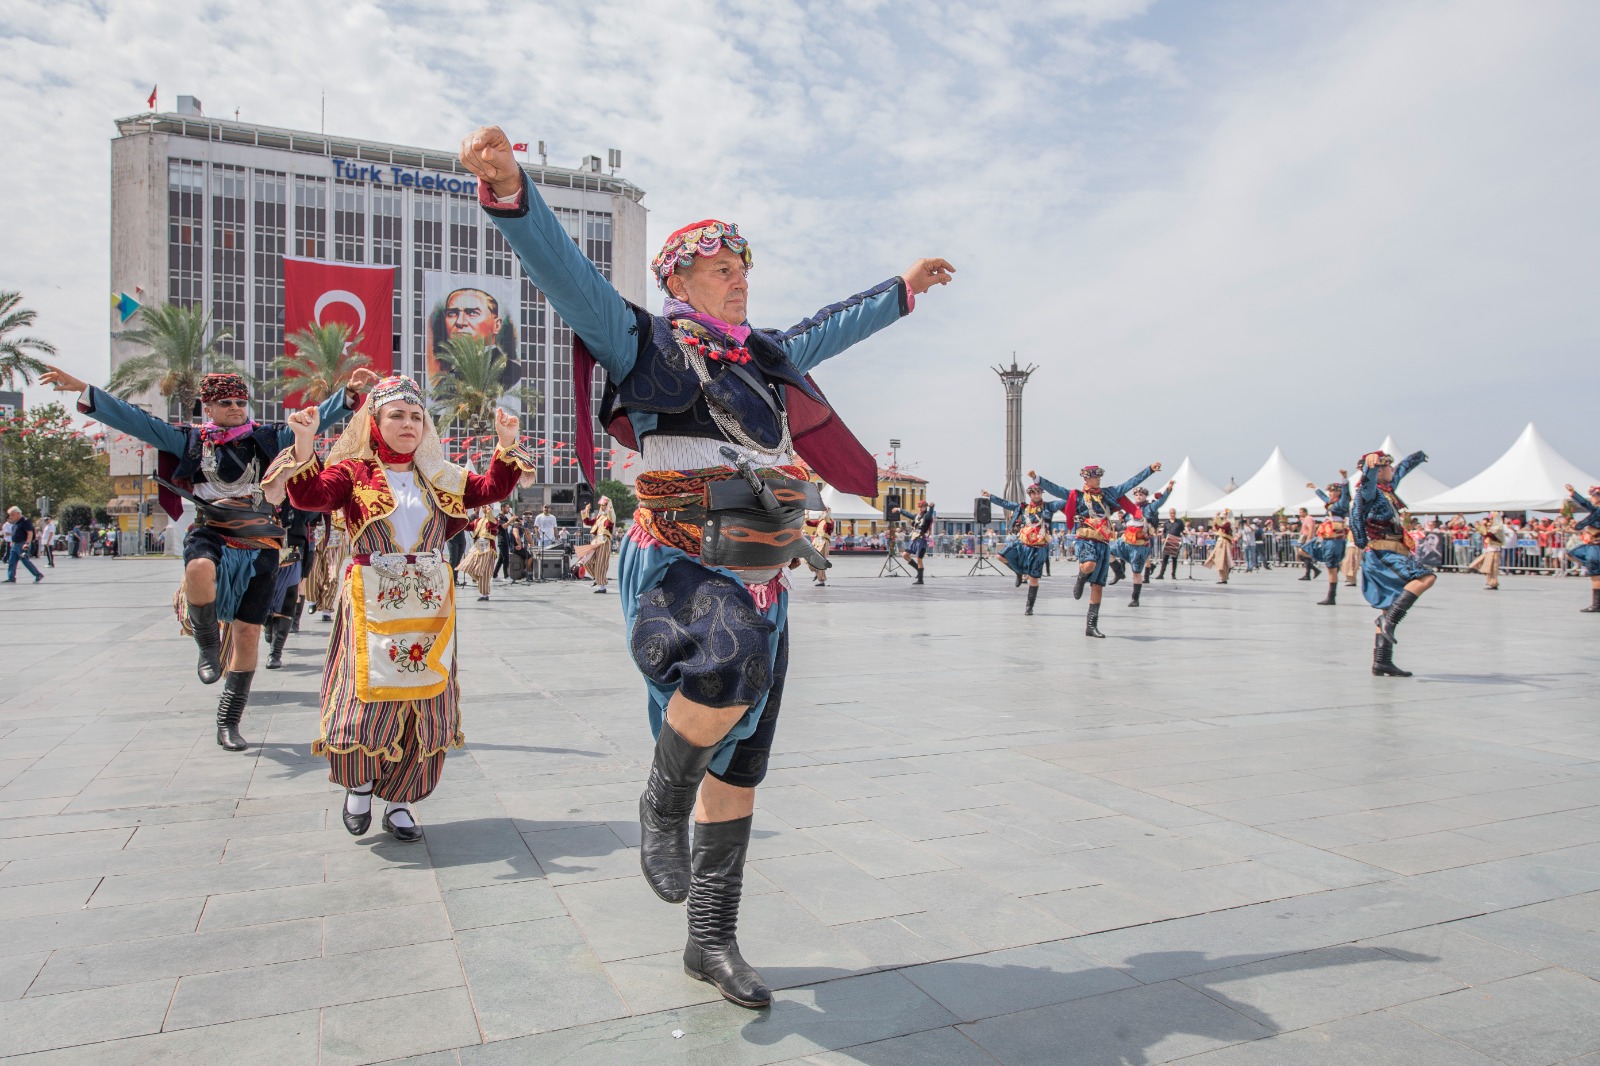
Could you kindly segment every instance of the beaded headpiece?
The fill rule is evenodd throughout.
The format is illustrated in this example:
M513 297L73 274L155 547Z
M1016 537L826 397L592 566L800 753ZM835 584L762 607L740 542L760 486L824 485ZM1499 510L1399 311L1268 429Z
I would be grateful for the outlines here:
M1042 493L1043 491L1042 485L1038 482L1033 482L1028 485L1026 491L1029 493Z
M424 406L421 389L411 378L397 376L384 379L371 388L369 395L368 408L375 411L390 402L405 401L420 406Z
M1104 472L1103 468L1097 465L1090 465L1083 467L1080 471L1080 477L1087 479L1104 477Z
M1600 495L1600 485L1591 485L1588 490L1588 494L1591 496Z
M1337 493L1342 494L1346 485L1342 482L1331 482L1326 487L1326 492L1331 495Z
M1390 454L1380 450L1365 454L1362 460L1363 467L1367 469L1373 469L1377 467L1394 464L1394 457Z
M210 403L225 399L248 399L249 395L248 383L239 373L224 372L226 373L207 373L200 384L199 398L202 403Z
M1147 498L1150 494L1150 490L1143 486L1138 486L1132 490L1132 495L1137 497L1141 496Z
M669 236L652 263L652 270L661 289L667 291L667 281L679 268L689 266L697 258L714 256L721 248L726 247L740 256L747 271L754 263L746 238L740 235L736 224L707 219L683 227Z

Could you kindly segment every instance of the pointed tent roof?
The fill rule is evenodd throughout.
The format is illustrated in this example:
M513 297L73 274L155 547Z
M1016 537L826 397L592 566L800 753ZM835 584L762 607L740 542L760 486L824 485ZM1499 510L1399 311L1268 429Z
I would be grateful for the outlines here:
M1172 494L1162 509L1174 509L1181 515L1200 512L1202 505L1207 504L1223 495L1222 490L1198 470L1187 455L1171 478L1175 484ZM1158 491L1161 483L1157 482L1153 491Z
M1469 513L1499 510L1557 510L1567 495L1563 486L1570 482L1581 492L1597 481L1594 477L1578 468L1548 445L1530 422L1509 449L1488 468L1459 486L1428 498L1412 489L1414 474L1402 481L1400 492L1413 513Z
M1288 462L1280 448L1276 447L1263 465L1250 479L1231 493L1221 494L1196 510L1203 515L1211 515L1228 508L1237 516L1267 516L1282 510L1292 512L1301 505L1309 479Z
M868 504L862 497L842 492L830 485L823 485L821 495L825 504L832 512L833 520L883 520L882 513Z
M1425 467L1419 467L1411 472L1404 481L1406 499L1424 499L1444 493L1448 487L1429 474ZM1309 498L1297 506L1305 506L1313 515L1322 514L1323 502L1313 493ZM1380 450L1400 458L1406 453L1400 451L1391 435L1386 437L1380 446ZM1356 473L1352 472L1347 481L1347 485L1353 485ZM1319 487L1324 483L1319 482Z

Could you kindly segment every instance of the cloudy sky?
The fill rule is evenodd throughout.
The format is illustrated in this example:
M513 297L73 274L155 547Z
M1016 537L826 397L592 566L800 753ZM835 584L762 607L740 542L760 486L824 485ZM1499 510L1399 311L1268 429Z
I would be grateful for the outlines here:
M618 146L650 209L650 247L689 218L733 218L753 243L752 318L780 326L937 253L958 265L957 284L929 295L911 318L820 370L821 383L873 451L895 435L948 511L1002 480L1003 403L991 366L1016 356L1040 367L1026 393L1026 462L1061 481L1092 460L1116 477L1158 457L1172 470L1187 453L1217 483L1249 476L1275 445L1319 482L1391 433L1402 448L1426 447L1438 478L1454 485L1496 458L1529 419L1578 466L1600 473L1594 426L1600 325L1600 68L1593 61L1600 6L1587 0L1278 0L997 0L991 3L747 0L396 3L228 2L9 0L0 8L0 145L6 179L0 202L0 287L21 290L74 372L99 379L107 372L108 172L113 118L141 111L151 85L201 97L210 113L315 130L324 89L329 132L446 148L477 124L500 123L518 140L547 140L556 164Z

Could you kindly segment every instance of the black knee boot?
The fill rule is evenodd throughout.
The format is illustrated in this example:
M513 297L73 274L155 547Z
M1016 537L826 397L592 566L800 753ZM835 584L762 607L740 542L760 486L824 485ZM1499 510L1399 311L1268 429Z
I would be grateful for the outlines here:
M1371 671L1374 676L1386 676L1409 677L1413 674L1396 666L1393 662L1393 654L1394 644L1380 632L1375 637L1374 657Z
M1592 601L1591 606L1581 609L1581 613L1600 613L1600 588L1592 588Z
M1073 592L1073 596L1074 600L1082 598L1085 587L1089 581L1091 573L1079 572L1075 582Z
M1088 610L1086 629L1086 636L1097 638L1104 638L1104 634L1099 631L1097 624L1100 607L1100 605L1091 603Z
M300 630L300 623L305 601L304 595L296 595L289 613L289 624L290 632L297 634Z
M217 743L228 751L244 751L248 745L239 730L254 674L253 671L228 671L225 676L224 689L219 699L217 714Z
M1318 601L1318 605L1336 605L1336 597L1338 584L1336 579L1328 583L1328 589L1326 597L1322 600Z
M1113 580L1108 583L1114 585L1125 577L1125 566L1122 560L1113 556L1109 561L1109 565L1113 575Z
M1398 643L1395 631L1409 609L1417 600L1417 595L1407 590L1403 590L1379 620L1379 630L1392 645Z
M742 891L743 871L753 816L732 821L696 824L693 843L692 880L688 895L688 940L683 957L686 975L713 984L727 1001L756 1010L771 1005L771 993L757 972L742 958L735 936Z
M1039 588L1037 585L1030 585L1028 590L1025 615L1031 616L1034 612L1034 608Z
M1132 587L1132 597L1130 602L1130 606L1140 606L1140 598L1143 586L1143 583L1135 583Z
M917 575L913 583L913 584L918 585L924 584L924 565L919 561L916 565Z
M690 885L690 856L689 823L700 785L708 769L715 747L698 747L689 743L663 720L646 786L640 798L641 868L651 888L661 899L670 903L681 903L688 897Z
M1019 570L1015 570L1015 586L1019 588L1022 584L1024 579L1024 574Z
M218 625L215 600L209 603L201 605L190 602L186 606L194 640L200 652L197 668L198 679L204 684L214 684L222 677L223 667L221 656L221 637Z
M279 669L282 665L282 655L291 627L289 619L280 617L275 619L276 625L272 633L271 649L266 668L271 669Z

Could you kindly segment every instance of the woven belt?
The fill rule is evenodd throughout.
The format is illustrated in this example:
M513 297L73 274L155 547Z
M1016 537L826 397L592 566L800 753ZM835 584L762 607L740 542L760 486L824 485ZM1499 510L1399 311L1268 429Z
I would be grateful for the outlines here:
M1367 550L1396 552L1409 555L1411 549L1404 540L1389 538L1368 540Z

